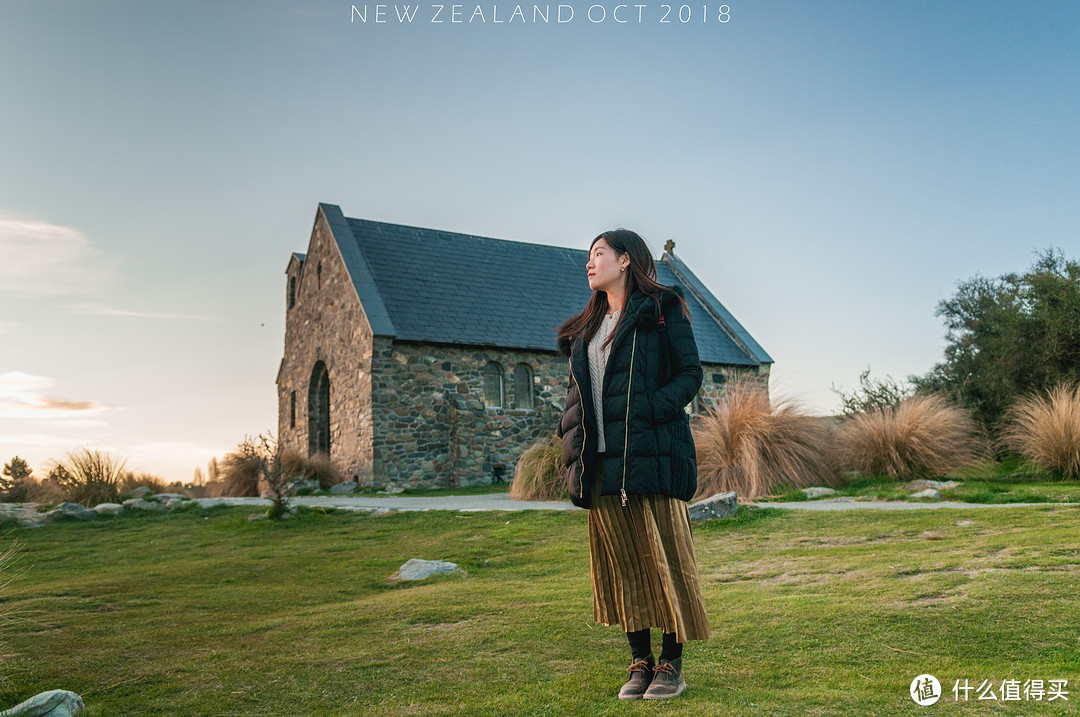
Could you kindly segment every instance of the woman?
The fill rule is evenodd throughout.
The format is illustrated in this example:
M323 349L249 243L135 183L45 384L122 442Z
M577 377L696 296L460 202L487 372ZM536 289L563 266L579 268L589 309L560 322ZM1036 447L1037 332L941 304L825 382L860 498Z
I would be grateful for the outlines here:
M566 405L556 433L563 439L563 455L569 491L575 505L590 509L588 524L595 621L606 625L619 624L627 634L631 652L630 676L618 694L620 699L663 699L678 696L686 686L682 674L682 643L708 638L709 630L691 535L687 502L696 492L696 456L685 407L692 400L702 383L702 370L682 290L658 284L654 261L643 239L631 230L618 229L600 234L591 244L587 269L589 285L594 292L586 308L559 328L558 347L569 358L570 376ZM650 629L654 626L663 630L663 646L658 661L652 655Z

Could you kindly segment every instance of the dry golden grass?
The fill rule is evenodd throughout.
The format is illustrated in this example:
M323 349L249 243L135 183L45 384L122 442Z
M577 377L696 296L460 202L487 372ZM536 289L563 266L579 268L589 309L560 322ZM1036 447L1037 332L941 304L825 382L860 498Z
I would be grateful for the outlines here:
M321 488L326 489L341 482L344 478L343 474L327 455L321 453L311 457L304 457L300 452L293 450L284 450L281 455L281 463L283 474L290 479L300 477L318 481Z
M261 466L256 458L241 450L226 454L219 462L220 475L224 484L223 495L232 497L253 496L259 496L259 482L261 475Z
M508 495L513 500L558 500L567 497L564 467L562 461L561 439L553 433L551 436L535 443L525 450L517 462L514 475Z
M961 467L977 463L985 454L985 443L975 423L965 410L950 403L938 394L912 396L898 406L865 412L845 419L835 433L832 461L844 469L871 475L888 475L894 477L929 477L943 474Z
M1030 463L1044 470L1055 472L1068 477L1080 477L1080 385L1070 385L1062 384L1044 393L1021 399L1007 411L1005 425L1001 438L1002 445L1021 454Z
M120 481L120 494L128 494L136 488L141 487L149 488L154 493L160 493L167 492L169 488L164 479L153 474L144 472L137 474L129 471L123 475Z
M829 441L830 426L821 419L806 415L791 399L781 398L770 401L769 395L755 379L742 377L730 382L726 387L724 401L699 418L693 430L697 456L698 488L695 498L700 499L720 492L733 491L741 498L761 497L780 487L800 488L812 485L836 484L839 478L826 459L826 447Z

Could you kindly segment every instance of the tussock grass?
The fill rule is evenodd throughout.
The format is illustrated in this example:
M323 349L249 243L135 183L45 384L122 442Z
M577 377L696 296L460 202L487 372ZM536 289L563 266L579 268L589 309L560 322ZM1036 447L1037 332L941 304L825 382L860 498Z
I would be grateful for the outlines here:
M950 403L938 394L912 396L896 407L869 411L845 419L836 431L832 452L832 461L844 469L874 475L888 475L895 478L938 476L965 466L978 463L985 456L985 444L976 425L965 410Z
M323 454L308 457L295 450L286 450L281 453L281 463L283 474L289 479L301 477L318 481L321 488L326 489L343 481L344 476L340 469L335 465L327 455Z
M259 496L259 482L261 475L261 464L253 454L242 450L238 450L227 454L219 462L220 475L224 486L223 495L232 497Z
M728 384L722 405L710 407L707 413L699 418L694 428L694 438L697 454L698 488L695 498L700 499L720 492L735 491L739 497L756 498L769 494L778 488L797 488L822 484L837 485L838 477L826 457L825 450L831 430L825 421L805 414L793 400L781 397L770 402L769 394L752 378L740 378Z
M170 486L159 476L146 472L136 473L128 471L124 474L120 482L120 494L128 494L133 490L139 487L145 487L150 489L154 493L160 493L167 492Z
M55 463L50 471L49 476L63 491L67 500L89 506L105 502L114 502L119 499L121 492L121 481L125 474L126 461L114 457L105 451L84 447L77 451L68 453L65 459Z
M1003 446L1020 454L1034 467L1055 473L1063 477L1080 478L1080 384L1061 384L1043 394L1025 397L1016 402L1006 413L1006 420L1000 441Z
M513 479L508 494L512 500L556 500L568 498L562 456L561 439L554 434L529 446L518 459Z

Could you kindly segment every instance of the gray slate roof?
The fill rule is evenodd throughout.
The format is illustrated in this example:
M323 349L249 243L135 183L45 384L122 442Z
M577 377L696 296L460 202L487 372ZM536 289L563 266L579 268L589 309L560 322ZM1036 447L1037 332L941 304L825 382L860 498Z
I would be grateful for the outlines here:
M337 205L319 204L333 233L375 334L406 341L555 351L555 329L585 306L591 294L584 274L588 251L528 243L345 217ZM672 255L664 254L657 266L660 283L681 285L688 302L702 362L750 366L773 361L687 267Z

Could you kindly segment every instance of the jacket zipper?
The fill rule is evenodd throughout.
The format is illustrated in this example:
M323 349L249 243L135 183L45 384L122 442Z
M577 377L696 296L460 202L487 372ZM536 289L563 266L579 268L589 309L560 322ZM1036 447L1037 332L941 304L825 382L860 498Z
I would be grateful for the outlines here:
M625 487L628 447L628 435L630 404L631 389L633 373L634 355L636 347L636 341L637 329L635 327L631 353L630 372L628 379L627 399L626 416L624 420L624 446L623 467L622 486L620 491L622 506L626 507L628 498Z
M587 433L585 427L585 414L583 404L582 389L574 374L572 366L572 356L568 362L571 377L579 391L579 403L582 409L581 412L582 418L581 422L582 434L582 449L579 455L579 461L581 465L581 479L579 482L579 499L583 499L583 484L584 472L583 457L584 449L587 438Z

